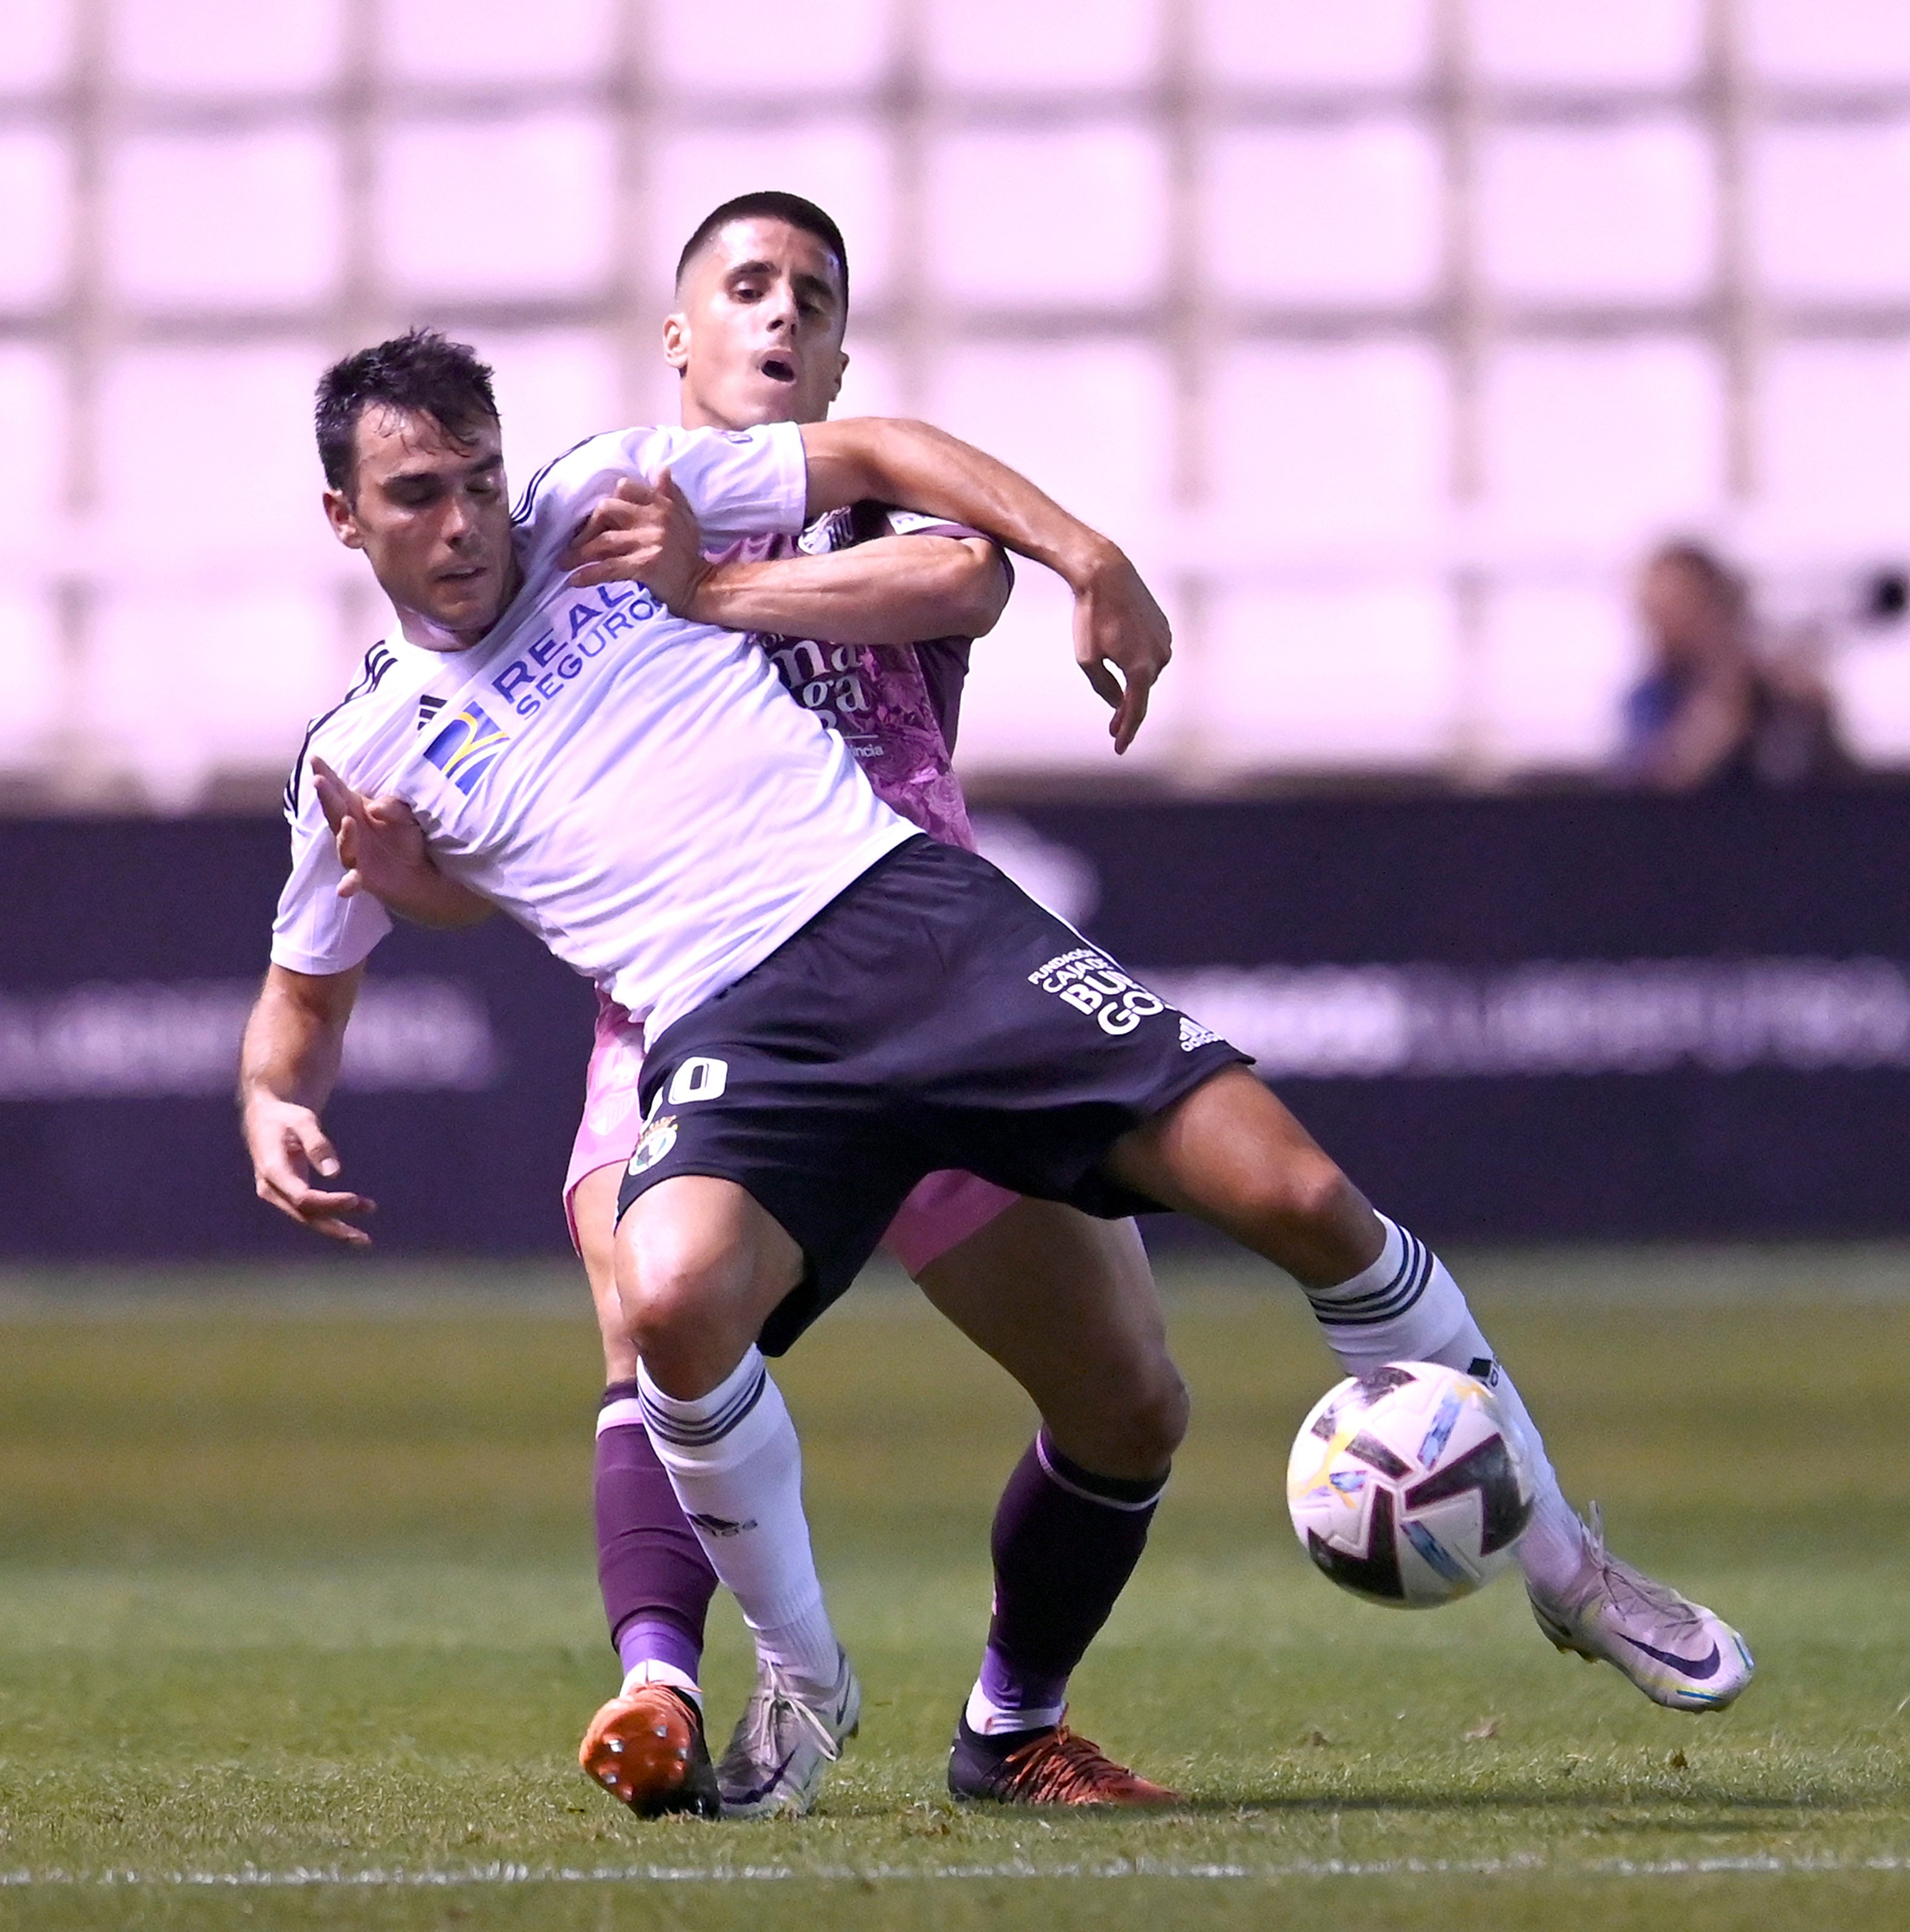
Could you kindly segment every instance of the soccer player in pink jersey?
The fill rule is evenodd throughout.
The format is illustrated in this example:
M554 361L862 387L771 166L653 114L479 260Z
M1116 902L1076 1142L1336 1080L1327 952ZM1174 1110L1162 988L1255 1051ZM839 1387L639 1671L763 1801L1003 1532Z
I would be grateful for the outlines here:
M961 1726L970 1756L1015 1764L998 1782L1005 1796L1030 1789L1060 1748L1072 1774L1058 1787L1081 1802L1149 1802L1169 1794L1062 1736L1066 1680L1137 1562L1186 1415L1138 1236L1132 1222L1102 1223L1058 1204L1021 1200L970 1174L934 1174L911 1194L883 1244L950 1318L1020 1378L1045 1417L997 1512L995 1627ZM841 732L883 802L937 838L973 849L974 839L951 760L970 638L992 627L1009 587L1006 559L977 532L868 503L829 513L796 542L768 536L721 552L704 607L708 620L756 634L796 700ZM640 1421L634 1355L616 1299L610 1252L617 1187L636 1139L642 1030L604 1001L565 1201L603 1322L609 1383L601 1414L597 1480L601 1578L626 1683L593 1722L580 1753L588 1770L625 1796L629 1757L656 1702L653 1684L693 1687L702 1634L682 1602L652 1605L666 1552L688 1556L676 1504ZM847 299L847 249L829 218L799 198L767 193L729 202L705 218L683 250L664 352L680 374L684 424L739 430L763 422L820 420L841 388ZM718 1772L729 1809L781 1808L793 1786L760 1792L763 1770L746 1748L731 1752ZM1053 1298L1047 1322L1009 1306ZM1065 1331L1082 1354L1056 1351L1052 1336ZM706 1564L697 1585L705 1603L715 1580Z
M1009 1480L994 1526L994 1608L981 1672L958 1725L955 1776L976 1796L1104 1804L1162 1802L1173 1795L1114 1763L1061 1724L1067 1680L1137 1563L1187 1414L1138 1232L952 1172L931 1175L910 1196L883 1244L940 1309L1020 1380L1042 1413L1042 1427ZM617 1299L611 1253L617 1193L639 1132L643 1028L601 995L583 1109L565 1186L565 1207L599 1313L607 1382L598 1414L595 1487L601 1590L625 1682L591 1723L580 1754L588 1772L641 1813L722 1807L732 1814L808 1808L829 1758L816 1739L794 1764L763 1763L749 1734L766 1728L760 1687L714 1778L685 1724L685 1700L697 1704L704 1616L717 1579L645 1431L637 1398L637 1360ZM993 626L1010 586L1006 556L975 530L866 502L827 514L795 541L772 535L730 544L705 582L709 620L755 634L795 700L844 736L882 800L934 838L972 850L975 842L951 760L970 639ZM684 249L664 352L681 374L684 425L731 430L824 418L841 386L847 294L845 248L832 220L799 197L763 193L724 204L703 221ZM577 572L583 584L640 567L656 547L694 542L695 525L674 497L633 490L593 522L598 568ZM491 907L445 882L384 873L373 884L396 908L439 924L485 916ZM802 1664L808 1648L835 1654L819 1604L754 1633L770 1667Z

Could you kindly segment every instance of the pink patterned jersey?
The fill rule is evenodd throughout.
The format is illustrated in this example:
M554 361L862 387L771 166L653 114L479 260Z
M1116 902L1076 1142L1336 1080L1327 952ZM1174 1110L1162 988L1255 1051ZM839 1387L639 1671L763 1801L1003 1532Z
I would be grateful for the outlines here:
M769 634L755 636L796 700L844 737L879 796L894 810L939 840L975 849L966 806L951 764L970 640L954 637L899 646L840 645ZM966 537L976 533L961 526L865 502L827 513L794 540L775 535L747 538L716 554L718 562L833 553L881 536L931 533Z

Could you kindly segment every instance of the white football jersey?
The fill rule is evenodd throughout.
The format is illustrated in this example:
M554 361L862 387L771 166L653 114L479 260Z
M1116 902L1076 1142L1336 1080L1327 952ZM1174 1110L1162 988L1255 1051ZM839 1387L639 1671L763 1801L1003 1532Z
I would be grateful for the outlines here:
M742 635L679 620L631 584L572 590L555 561L592 506L625 477L670 469L712 543L761 531L799 532L804 523L807 469L799 428L779 424L741 433L646 428L589 439L538 472L513 514L523 587L484 640L459 652L432 652L394 634L368 652L363 674L342 703L313 724L286 791L294 859L274 925L274 962L302 974L334 974L360 963L391 928L391 916L369 895L338 898L342 868L310 779L313 754L366 795L395 794L414 812L444 872L493 902L655 1032L754 968L880 858L916 831L878 800L843 740L794 704L762 652Z

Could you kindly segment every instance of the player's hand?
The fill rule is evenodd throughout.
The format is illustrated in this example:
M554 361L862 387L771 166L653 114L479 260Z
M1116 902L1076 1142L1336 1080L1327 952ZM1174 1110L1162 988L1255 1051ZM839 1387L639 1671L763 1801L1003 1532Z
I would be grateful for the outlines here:
M349 1218L375 1212L376 1202L353 1192L324 1191L312 1185L312 1175L329 1180L338 1174L341 1163L315 1114L308 1108L256 1094L247 1101L243 1118L244 1137L254 1171L256 1190L259 1198L312 1232L349 1246L368 1246L371 1238Z
M454 928L472 926L487 917L494 909L488 902L444 876L430 860L423 830L406 802L392 796L369 799L344 782L325 761L315 757L311 762L314 790L330 826L344 874L337 890L342 898L367 891L397 914L427 926Z
M1114 711L1109 728L1118 754L1129 748L1146 716L1152 687L1167 666L1171 655L1171 632L1167 619L1132 564L1119 549L1109 544L1076 589L1072 632L1076 660L1093 688Z
M654 483L627 478L593 508L558 561L574 588L620 580L640 584L676 615L687 616L710 566L702 554L700 530L688 502L665 469Z

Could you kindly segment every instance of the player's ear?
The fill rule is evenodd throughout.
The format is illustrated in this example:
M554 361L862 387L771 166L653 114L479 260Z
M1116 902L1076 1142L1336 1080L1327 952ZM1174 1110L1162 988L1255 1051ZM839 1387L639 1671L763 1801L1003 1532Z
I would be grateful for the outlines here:
M352 502L343 491L328 487L323 491L322 501L328 520L337 539L349 549L363 549L364 541Z
M837 353L838 367L829 400L832 404L838 400L850 358L846 352L838 350Z
M662 328L664 356L667 364L681 374L687 366L690 350L690 328L688 316L680 311L666 316Z

